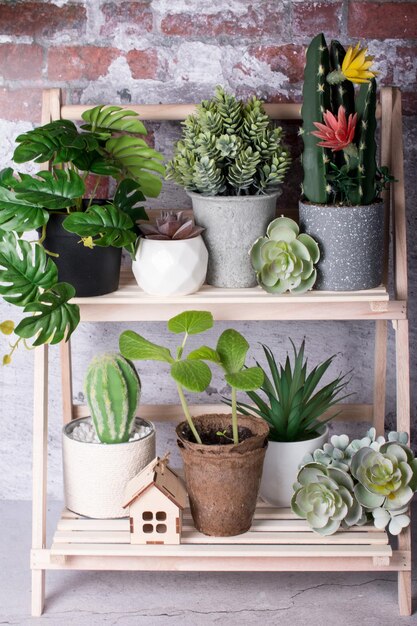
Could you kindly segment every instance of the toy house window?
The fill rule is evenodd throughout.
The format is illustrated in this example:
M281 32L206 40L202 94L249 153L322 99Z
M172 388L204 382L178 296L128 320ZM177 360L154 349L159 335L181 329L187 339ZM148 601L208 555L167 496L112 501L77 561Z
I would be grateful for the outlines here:
M143 521L147 523L143 524L142 528L143 532L148 534L152 533L156 530L157 534L162 534L167 532L167 528L166 524L157 523L155 528L154 523L149 523L154 520L154 514L149 511L144 511L142 514ZM156 522L161 522L166 521L167 515L165 511L158 511L155 515Z

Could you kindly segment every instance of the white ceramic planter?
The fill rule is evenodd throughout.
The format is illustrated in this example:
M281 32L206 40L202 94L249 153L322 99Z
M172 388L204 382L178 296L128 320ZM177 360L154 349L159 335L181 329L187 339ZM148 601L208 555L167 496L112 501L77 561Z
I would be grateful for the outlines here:
M260 490L261 497L267 502L278 507L289 507L293 493L293 486L298 472L298 468L304 456L323 446L327 439L328 435L328 429L326 426L322 435L310 440L295 442L281 442L269 441L265 458Z
M186 295L198 291L203 284L207 275L208 253L201 235L193 238L184 240L155 240L140 238L135 258L132 267L138 285L147 293L151 295L168 296Z
M63 428L63 454L64 492L65 504L68 509L80 515L93 518L103 519L127 517L128 513L122 506L125 488L128 482L155 457L155 428L151 422L137 418L135 419L141 423L152 428L151 432L143 438L131 442L115 444L88 443L74 440L69 435L77 424L91 418L81 418L72 421Z

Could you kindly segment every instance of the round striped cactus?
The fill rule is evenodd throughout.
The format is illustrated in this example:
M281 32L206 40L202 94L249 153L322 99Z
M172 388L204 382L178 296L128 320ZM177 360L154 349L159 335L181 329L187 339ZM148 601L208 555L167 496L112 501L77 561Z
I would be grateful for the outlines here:
M85 380L85 391L93 422L98 436L101 442L110 444L128 442L136 414L137 407L140 397L141 385L139 377L133 365L118 353L107 353L96 357L90 363Z

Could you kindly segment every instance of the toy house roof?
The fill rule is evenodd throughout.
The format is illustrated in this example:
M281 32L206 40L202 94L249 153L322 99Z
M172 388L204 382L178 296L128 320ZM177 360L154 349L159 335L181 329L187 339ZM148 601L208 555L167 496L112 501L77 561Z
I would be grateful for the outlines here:
M132 479L129 482L126 487L123 508L128 506L146 490L151 486L157 487L160 491L180 508L183 509L187 506L187 493L182 479L171 469L157 457L152 461Z

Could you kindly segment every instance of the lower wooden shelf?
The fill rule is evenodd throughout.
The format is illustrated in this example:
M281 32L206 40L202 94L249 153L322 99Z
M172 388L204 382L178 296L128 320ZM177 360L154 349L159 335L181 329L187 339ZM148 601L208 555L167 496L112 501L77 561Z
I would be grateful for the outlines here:
M234 537L207 537L194 529L189 511L185 510L181 545L130 545L129 519L103 520L83 518L65 509L58 523L51 548L32 551L32 567L50 569L110 569L197 571L294 571L298 570L321 571L325 570L342 571L380 570L407 571L411 568L407 553L393 550L389 544L387 534L370 526L354 527L346 531L340 531L329 537L322 537L312 532L305 521L295 517L291 510L272 507L260 501L257 507L252 527L247 533Z

